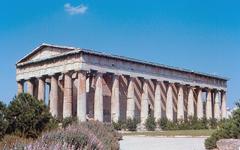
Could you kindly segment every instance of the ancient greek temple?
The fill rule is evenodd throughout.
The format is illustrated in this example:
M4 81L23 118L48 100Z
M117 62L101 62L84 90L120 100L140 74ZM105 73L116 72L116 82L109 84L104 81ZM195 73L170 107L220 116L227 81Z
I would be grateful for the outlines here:
M227 117L226 106L226 99L227 83L228 79L214 75L196 72L189 70L172 67L150 62L114 55L79 48L42 44L27 55L16 64L16 77L18 88L18 93L26 92L45 102L49 107L51 114L56 117L61 118L76 116L80 121L84 121L88 118L92 118L96 120L107 122L122 120L129 118L138 118L143 124L150 113L157 119L165 117L173 121L184 119L188 117L207 118L215 118L219 120Z

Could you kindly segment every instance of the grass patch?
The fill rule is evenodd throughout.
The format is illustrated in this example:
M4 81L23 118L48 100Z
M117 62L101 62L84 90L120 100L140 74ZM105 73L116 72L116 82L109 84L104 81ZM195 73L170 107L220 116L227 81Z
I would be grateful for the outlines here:
M209 130L205 129L207 130L178 130L162 131L154 131L138 132L131 132L123 133L123 135L132 135L132 136L136 135L153 136L191 136L195 137L200 136L209 136L216 130Z

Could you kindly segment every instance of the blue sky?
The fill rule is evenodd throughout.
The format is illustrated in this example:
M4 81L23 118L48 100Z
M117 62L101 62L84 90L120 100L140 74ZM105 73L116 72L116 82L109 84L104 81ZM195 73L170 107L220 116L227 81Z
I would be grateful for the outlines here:
M0 11L0 79L1 83L0 90L0 99L7 103L12 99L16 92L15 69L15 63L34 48L42 43L46 43L95 49L95 50L117 54L160 63L194 70L213 74L225 76L231 79L228 84L228 105L232 107L234 101L240 98L240 63L239 59L240 53L240 2L236 1L218 0L151 0L90 0L44 0L38 1L26 0L22 1L16 0L1 0Z

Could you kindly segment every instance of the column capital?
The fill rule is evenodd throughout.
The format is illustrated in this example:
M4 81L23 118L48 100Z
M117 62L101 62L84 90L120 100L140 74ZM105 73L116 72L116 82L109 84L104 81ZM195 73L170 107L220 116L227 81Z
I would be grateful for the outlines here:
M22 80L17 80L17 83L20 83L22 84L26 81L24 79L20 79Z
M35 77L39 80L39 79L44 80L45 80L46 76L39 76Z
M81 69L79 70L75 70L75 72L80 73L86 74L90 71L89 70L85 70Z
M164 81L162 80L157 79L156 82L157 83L162 83Z
M168 86L174 87L173 86L175 83L172 82L168 82Z
M223 94L227 94L227 91L221 90L220 92Z
M98 77L102 77L104 73L102 72L96 72L95 76Z
M117 76L119 77L123 74L119 73L113 73L113 76Z
M113 74L112 78L113 76L113 79L119 79L120 75Z
M71 75L76 71L72 70L68 70L61 72L61 73L65 75L66 74Z
M206 92L211 92L213 90L209 88L205 89L208 91Z
M137 77L135 76L131 76L129 77L130 81L134 81Z
M148 81L152 79L144 78L143 79L144 82L150 82Z

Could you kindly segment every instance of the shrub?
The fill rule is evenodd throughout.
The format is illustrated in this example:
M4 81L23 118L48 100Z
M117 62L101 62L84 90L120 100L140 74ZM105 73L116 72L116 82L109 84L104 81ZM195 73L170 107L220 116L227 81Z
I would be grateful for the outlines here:
M22 93L24 94L20 94L11 101L6 112L6 117L9 123L8 130L7 128L7 133L14 133L19 135L20 136L28 137L33 138L37 138L46 127L49 122L51 115L48 110L47 106L43 102L38 100L29 94L28 94Z
M212 121L205 118L201 119L197 119L196 117L189 117L188 119L184 120L179 120L176 122L169 121L167 118L161 118L158 122L159 127L163 130L198 130L211 128L215 129L218 125L218 124L219 123L212 119Z
M167 125L168 119L164 117L165 118L160 118L157 122L159 126L162 130L166 130L167 129Z
M164 118L159 119L158 122L159 127L163 130L176 130L177 128L177 124L171 121L164 117Z
M146 120L145 125L148 131L154 131L156 128L156 123L155 118L151 115L150 114Z
M60 121L53 117L52 116L48 123L46 127L46 131L49 131L57 129L59 126Z
M207 118L199 119L196 117L188 117L190 118L186 121L184 121L188 123L187 124L186 129L195 130L207 129L208 128L207 125L208 123L206 119ZM217 121L216 124L217 126Z
M136 131L138 122L137 119L133 118L134 119L128 118L126 121L126 126L129 132L130 131Z
M6 119L5 120L6 107L0 100L0 139L1 141L4 136L7 128L8 127L8 123Z
M212 129L216 129L218 124L217 119L213 118L208 121L209 123L209 127Z
M112 124L115 130L120 130L125 129L126 123L120 120L118 122L114 122L113 120Z
M33 142L33 139L27 138L29 139L23 138L25 137L21 137L14 135L6 135L2 140L0 143L0 149L3 150L18 150L23 149L22 146L23 146L32 142Z
M90 122L85 122L78 124L74 124L70 126L65 129L60 129L56 131L52 131L45 134L40 138L36 141L31 144L27 145L15 145L23 149L29 150L34 149L87 149L96 149L100 150L111 149L118 150L119 148L119 143L114 131L108 123L108 125L98 122L92 121L88 121Z
M62 127L65 128L69 126L69 125L73 125L72 124L77 122L77 118L75 117L67 117L63 119L62 123Z
M212 149L216 148L216 143L218 139L217 136L216 132L214 132L211 137L210 137L206 139L204 145L205 143L205 148L208 149Z
M235 138L240 138L240 104L238 101L237 104L236 104L238 108L232 113L232 117L230 119L226 120L220 124L219 129L213 133L210 137L205 140L205 146L207 149L211 149L216 148L216 142L221 139Z

